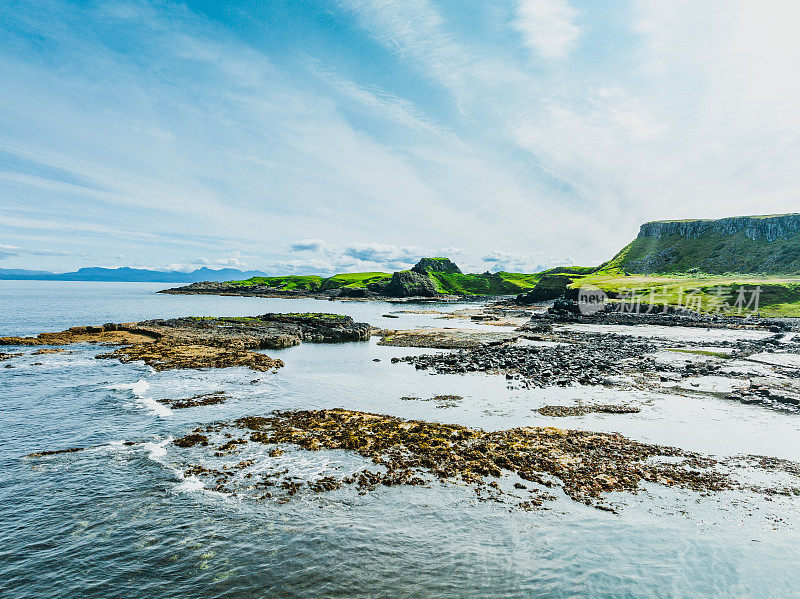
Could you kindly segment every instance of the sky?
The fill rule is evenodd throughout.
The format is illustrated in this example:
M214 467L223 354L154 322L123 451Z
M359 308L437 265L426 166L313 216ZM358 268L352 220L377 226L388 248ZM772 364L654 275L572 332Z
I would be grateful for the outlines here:
M0 267L65 271L90 266L191 270L198 267L260 269L275 275L405 269L423 255L449 256L466 271L536 271L562 264L596 265L609 258L636 235L641 222L660 219L705 218L798 211L800 196L800 4L794 0L579 0L328 0L298 1L76 2L0 1Z

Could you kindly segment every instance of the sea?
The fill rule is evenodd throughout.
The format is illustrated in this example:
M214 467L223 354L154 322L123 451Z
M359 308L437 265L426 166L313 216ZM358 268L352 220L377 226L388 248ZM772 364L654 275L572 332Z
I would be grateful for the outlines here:
M390 597L800 597L800 497L755 495L733 490L706 496L687 490L644 484L639 494L610 494L616 514L574 502L560 492L543 510L523 511L500 503L479 501L470 486L439 481L420 487L381 487L361 495L352 487L321 494L296 494L287 503L217 492L186 472L186 456L171 442L199 425L283 409L343 408L496 430L521 426L548 426L620 433L637 440L671 445L716 456L755 454L800 461L800 414L728 401L718 394L581 387L525 389L493 374L436 375L390 359L434 350L379 346L375 337L370 342L304 345L265 352L286 364L273 374L237 368L156 372L145 364L94 358L109 349L86 344L70 346L62 353L32 355L36 347L0 348L24 354L0 363L0 598L65 597L109 598ZM422 304L157 294L165 284L25 281L0 281L0 336L29 335L81 325L181 316L248 316L271 312L335 312L381 327L396 329L456 327L497 331L505 329L442 316L471 304ZM347 465L349 457L298 451L287 456L252 455L267 466L275 459L300 478ZM573 405L576 401L629 402L643 407L639 414L592 414L571 418L544 417L535 410L547 404ZM174 410L156 400L224 391L232 398L224 404ZM462 396L459 402L409 401L444 394ZM84 450L33 458L30 453L78 447Z

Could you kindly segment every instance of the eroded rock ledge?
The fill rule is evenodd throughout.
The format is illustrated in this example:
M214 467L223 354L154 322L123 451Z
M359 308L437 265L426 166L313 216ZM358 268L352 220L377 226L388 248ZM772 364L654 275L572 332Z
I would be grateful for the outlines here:
M311 491L330 490L349 484L361 489L371 489L379 485L420 485L432 479L473 484L479 496L488 491L490 499L500 499L507 494L495 480L504 474L515 474L527 483L517 482L510 496L520 499L519 507L541 506L544 500L553 498L544 488L560 487L573 500L604 509L613 509L604 499L604 493L615 491L636 492L643 481L702 492L717 491L737 486L730 477L716 468L718 461L673 447L637 442L620 435L544 427L524 427L492 432L457 425L402 419L397 417L339 409L321 410L278 411L263 417L247 417L228 423L218 423L202 426L174 442L179 448L208 447L218 456L237 451L247 443L292 444L311 451L340 449L353 451L372 461L381 471L363 470L342 478L329 476L303 483L279 479L284 472L270 472L260 464L256 472L236 473L250 468L253 460L245 460L221 469L195 465L189 467L189 473L212 478L217 491L236 492L238 484L246 480L250 490L262 491L262 497L292 495L304 488ZM227 441L218 447L211 438L216 434Z
M325 342L366 341L371 333L371 326L365 323L356 323L348 316L320 313L269 314L252 317L190 317L150 320L133 323L110 323L100 326L73 327L65 331L53 333L43 333L35 337L0 337L0 346L64 345L75 343L94 343L122 346L110 353L98 355L97 358L116 358L123 362L143 361L157 370L184 368L217 368L233 366L245 366L257 371L266 371L283 366L283 362L251 350L285 348L305 342Z

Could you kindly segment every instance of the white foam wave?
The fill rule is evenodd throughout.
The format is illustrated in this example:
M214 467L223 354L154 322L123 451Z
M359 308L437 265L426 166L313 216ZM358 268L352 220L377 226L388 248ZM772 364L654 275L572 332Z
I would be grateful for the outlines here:
M166 446L174 439L170 436L158 442L148 442L143 444L143 448L148 451L148 459L149 459L165 466L169 465L162 459L166 454Z
M168 417L172 415L172 410L167 406L158 402L152 398L148 397L137 397L137 401L143 406L154 412L161 417Z
M193 475L188 477L183 478L183 481L176 486L174 490L181 492L195 492L204 490L204 486L201 480Z
M114 390L130 390L134 395L139 396L144 395L150 387L150 383L143 379L140 379L133 383L122 383L111 385L107 388Z
M123 383L109 386L110 389L119 390L127 390L131 391L137 403L161 417L168 417L173 414L172 410L167 406L146 395L147 392L150 388L150 383L143 379L140 379L133 383Z

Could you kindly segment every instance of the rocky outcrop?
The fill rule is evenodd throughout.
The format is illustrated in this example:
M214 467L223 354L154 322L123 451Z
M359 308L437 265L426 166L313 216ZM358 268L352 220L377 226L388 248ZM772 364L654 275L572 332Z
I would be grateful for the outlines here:
M369 286L369 289L386 296L395 297L434 297L438 295L435 284L427 274L422 274L413 270L405 271L395 272L389 282L384 284L374 284Z
M673 447L641 443L616 434L541 427L527 427L495 431L340 409L277 411L265 416L248 416L232 422L221 422L200 426L172 443L180 448L199 447L193 455L204 455L198 449L205 446L214 457L236 452L243 446L258 444L272 446L271 451L282 451L287 444L305 451L334 450L338 452L354 452L380 468L376 470L358 470L346 475L321 473L308 482L285 477L284 462L276 468L237 457L222 469L206 460L188 466L183 476L199 476L210 489L257 499L279 498L286 501L300 492L326 492L350 485L362 492L382 486L427 485L432 479L473 486L480 500L492 500L523 509L541 507L544 501L555 500L556 496L542 488L559 488L568 498L601 509L614 511L608 492L637 492L647 483L690 490L705 494L736 487L734 478L717 468L718 462L712 458ZM501 476L513 473L525 482L500 486Z
M572 278L566 275L554 274L543 275L531 291L517 296L514 303L518 305L530 305L537 302L550 301L558 298L564 295L567 291L568 287L572 282Z
M780 238L788 237L800 234L800 213L778 215L732 217L715 220L687 220L655 221L642 224L638 238L660 238L675 235L691 239L696 239L716 233L726 235L731 235L742 232L751 240L775 241Z
M263 284L257 284L245 286L222 282L206 281L202 282L198 282L179 287L161 290L159 293L171 294L184 294L191 295L195 294L249 296L258 297L304 297L312 294L304 290L292 289L283 289Z
M35 337L0 337L0 345L62 345L74 343L96 343L122 346L111 353L98 355L97 358L116 358L123 362L142 361L158 370L182 368L216 368L232 366L245 366L255 370L264 371L283 366L282 362L251 350L286 348L304 342L368 341L372 328L366 323L357 323L349 316L320 313L298 313L280 314L271 313L253 317L190 317L148 320L135 323L109 324L98 326L76 327L57 333L43 333Z
M416 273L425 274L432 272L455 273L463 273L457 265L447 258L435 257L437 258L422 258L411 270Z
M698 272L712 274L800 274L800 213L783 215L733 217L715 220L656 221L643 224L637 237L601 268L618 269L628 273L647 274L693 273Z

